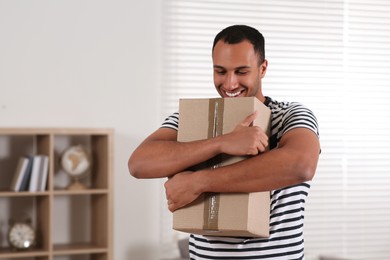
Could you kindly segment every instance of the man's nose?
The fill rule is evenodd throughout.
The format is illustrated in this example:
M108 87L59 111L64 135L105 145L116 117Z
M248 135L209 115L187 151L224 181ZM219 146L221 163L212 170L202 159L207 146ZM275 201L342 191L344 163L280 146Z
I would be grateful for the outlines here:
M224 88L227 90L232 90L238 87L237 77L236 77L235 73L231 72L230 72L226 74L225 84Z

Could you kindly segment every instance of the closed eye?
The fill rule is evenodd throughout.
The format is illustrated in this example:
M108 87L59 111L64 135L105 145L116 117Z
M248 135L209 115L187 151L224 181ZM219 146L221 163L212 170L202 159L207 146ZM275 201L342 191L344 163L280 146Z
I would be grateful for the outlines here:
M244 75L248 73L248 71L246 70L239 70L235 72L237 75Z
M226 71L224 70L216 69L215 72L216 73L220 75L222 75L226 74Z

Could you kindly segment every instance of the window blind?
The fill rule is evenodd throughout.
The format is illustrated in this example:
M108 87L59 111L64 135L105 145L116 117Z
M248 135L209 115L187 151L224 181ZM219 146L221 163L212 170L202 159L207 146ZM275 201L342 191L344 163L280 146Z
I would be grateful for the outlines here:
M221 29L233 24L246 24L257 28L265 37L266 58L269 62L267 74L263 82L263 93L279 101L299 101L313 110L319 120L322 153L307 203L305 217L305 232L306 258L310 260L325 255L357 259L390 259L390 155L388 149L390 142L390 105L387 101L390 97L390 3L385 0L277 0L273 1L257 0L163 0L162 31L162 106L161 110L164 117L177 110L179 98L216 97L212 76L211 48L214 37ZM171 230L171 216L165 206L165 196L162 189L162 219L161 238L163 245L170 245L181 236ZM175 248L164 246L168 251Z

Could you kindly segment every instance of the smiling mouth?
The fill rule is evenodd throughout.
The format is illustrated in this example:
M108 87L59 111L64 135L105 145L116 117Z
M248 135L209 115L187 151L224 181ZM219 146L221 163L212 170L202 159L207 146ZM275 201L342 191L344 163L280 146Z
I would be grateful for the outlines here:
M244 90L240 90L235 92L230 92L224 91L227 96L230 97L236 97L240 95L240 94L244 92Z

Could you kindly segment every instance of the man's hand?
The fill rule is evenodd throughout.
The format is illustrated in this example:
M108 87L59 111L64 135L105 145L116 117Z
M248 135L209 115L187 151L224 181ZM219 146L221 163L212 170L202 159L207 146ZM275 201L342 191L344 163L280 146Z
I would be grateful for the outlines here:
M195 180L196 176L196 172L186 171L177 174L169 178L165 183L166 197L168 205L168 209L172 212L179 208L180 208L190 203L196 199L201 193L196 188L199 183Z
M241 123L237 125L233 131L227 134L222 136L221 140L222 142L221 146L221 150L225 153L231 155L241 156L250 155L257 155L257 154L265 151L268 144L268 137L264 131L260 127L252 126L253 121L255 120L258 115L258 111L255 111L254 113L246 117Z

